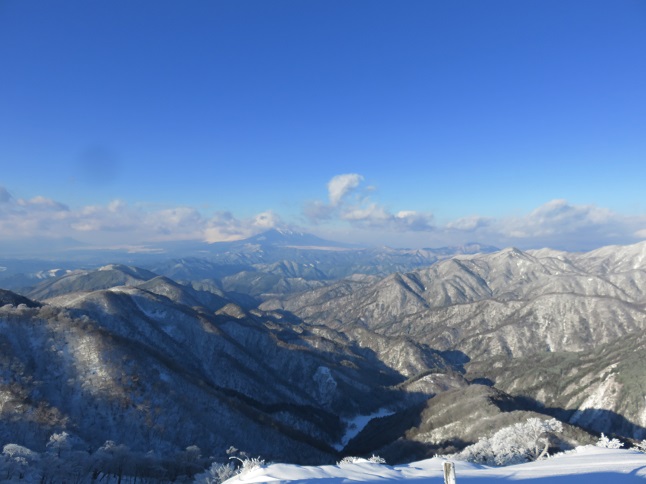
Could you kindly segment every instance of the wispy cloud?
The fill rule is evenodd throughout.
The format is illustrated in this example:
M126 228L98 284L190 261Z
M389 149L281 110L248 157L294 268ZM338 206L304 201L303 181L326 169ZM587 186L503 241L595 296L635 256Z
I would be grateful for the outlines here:
M58 236L58 226L64 225L70 214L70 210L65 204L40 196L29 199L16 198L4 187L0 187L0 234L6 238L14 238L34 236Z
M646 237L646 216L627 216L596 205L582 205L572 204L563 199L554 199L524 215L494 219L476 216L463 218L447 224L444 229L454 237L458 235L464 240L474 240L485 241L501 246L513 245L527 248L550 247L571 250L586 250L604 245L633 243Z
M271 228L284 225L281 218L272 211L268 211L260 213L248 219L238 219L230 212L224 211L214 213L206 222L206 227L201 238L208 242L229 241L243 239Z
M490 226L494 221L493 219L485 217L475 215L457 219L446 224L446 228L450 230L465 231L473 231L485 228Z
M0 238L14 240L33 237L71 237L88 243L114 244L152 242L176 240L202 240L210 242L240 239L282 224L280 217L272 211L267 211L245 219L238 219L231 212L221 211L206 216L193 207L167 207L156 209L148 209L138 205L131 205L121 200L114 200L105 205L87 205L74 210L63 203L41 196L28 199L14 198L5 187L0 187Z
M434 229L432 214L419 212L411 210L405 210L393 213L385 206L374 200L374 187L361 187L364 178L362 175L354 173L334 176L327 184L329 202L318 200L312 201L305 205L303 213L310 223L319 224L323 222L339 220L347 222L354 227L393 231L430 231Z
M361 231L364 237L368 233L373 233L376 239L427 246L462 244L475 241L500 246L517 246L523 248L552 247L573 250L583 250L610 244L632 243L646 237L646 216L629 217L595 205L575 205L563 199L551 200L526 214L498 218L479 215L467 216L438 225L430 213L407 210L394 212L377 200L371 188L363 186L364 177L358 174L343 174L333 177L328 183L329 202L318 200L311 202L304 207L303 213L310 223L329 226L344 222L353 228Z
M410 210L393 211L378 201L376 192L363 184L364 178L356 173L336 176L327 183L329 199L310 202L302 209L306 219L319 235L331 238L338 234L347 241L400 246L432 247L478 242L505 247L535 248L548 247L570 250L585 250L611 244L627 244L646 239L646 215L625 215L591 204L573 204L563 199L551 200L525 214L498 218L475 215L464 217L441 224L435 224L432 214ZM89 205L75 208L41 195L25 198L18 197L0 185L0 240L16 240L34 237L72 237L82 242L114 245L154 243L163 241L198 240L213 242L243 239L273 227L283 227L288 224L274 211L268 210L243 218L225 210L205 214L196 208L184 206L155 208L144 204L132 205L122 200L114 200L104 205Z
M363 181L364 177L358 174L343 174L335 176L327 183L330 205L335 206L339 205L343 198Z

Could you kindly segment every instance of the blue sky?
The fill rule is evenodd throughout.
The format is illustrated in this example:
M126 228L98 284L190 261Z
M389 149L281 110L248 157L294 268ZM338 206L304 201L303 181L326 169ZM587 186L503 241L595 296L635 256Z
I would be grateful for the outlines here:
M640 0L496 0L466 1L296 0L164 1L160 0L62 1L0 0L0 239L65 236L92 243L129 244L180 239L222 240L247 236L272 226L293 226L328 238L397 246L437 246L477 241L503 246L586 249L610 243L628 243L646 239L646 55L646 3Z

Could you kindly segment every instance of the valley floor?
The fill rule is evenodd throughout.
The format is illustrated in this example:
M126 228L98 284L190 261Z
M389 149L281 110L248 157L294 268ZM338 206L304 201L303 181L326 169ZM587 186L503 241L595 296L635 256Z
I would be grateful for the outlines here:
M490 467L456 461L456 479L459 484L469 483L480 484L520 481L529 481L533 484L567 484L646 483L646 454L635 451L600 448L592 446L586 446L542 461L504 467ZM227 484L241 483L280 482L327 484L338 484L357 481L362 482L401 481L409 480L419 483L443 483L443 458L434 458L418 462L393 467L364 461L355 463L330 466L311 467L283 464L273 464L256 469L228 480Z

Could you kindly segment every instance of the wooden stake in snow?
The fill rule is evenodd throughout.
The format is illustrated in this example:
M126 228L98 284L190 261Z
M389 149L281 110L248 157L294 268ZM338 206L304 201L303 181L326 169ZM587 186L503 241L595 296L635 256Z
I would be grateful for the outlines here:
M456 484L455 467L453 462L449 461L445 461L443 464L444 478L444 484Z

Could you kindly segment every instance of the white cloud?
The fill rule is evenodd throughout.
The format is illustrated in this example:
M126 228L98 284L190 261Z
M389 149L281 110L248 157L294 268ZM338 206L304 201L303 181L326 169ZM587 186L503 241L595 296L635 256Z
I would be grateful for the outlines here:
M46 198L42 196L37 196L29 200L19 199L15 202L18 206L27 208L32 209L54 211L69 211L69 208L65 205L59 202Z
M433 218L432 214L416 212L417 211L401 211L396 214L394 219L397 225L398 225L405 230L425 232L423 231L431 231L435 230L435 226L433 224Z
M127 233L140 235L150 222L147 223L146 218L147 214L129 206L125 202L118 200L113 200L105 206L96 205L86 206L72 212L68 218L70 229L82 233L71 236L87 237L93 233L102 233L109 239L117 239L124 236L119 234Z
M464 242L475 240L500 246L517 246L523 248L553 247L568 250L586 250L605 245L634 243L641 238L646 238L646 216L626 216L595 205L582 205L572 204L563 199L552 200L521 216L506 217L497 219L475 216L458 219L445 225L444 229L454 237L459 237Z
M278 215L269 210L258 214L248 219L238 219L230 212L218 212L208 220L204 232L203 239L208 242L213 242L230 241L243 239L271 228L284 225Z
M348 221L359 222L371 225L380 225L390 219L393 216L387 212L384 207L380 206L375 203L369 203L362 206L350 206L345 208L341 213L341 218Z
M177 240L202 240L210 242L241 239L282 224L280 217L272 211L266 211L246 219L238 219L229 212L217 212L208 217L191 207L176 207L153 209L130 205L123 200L114 200L104 205L90 205L73 210L64 204L42 196L37 196L30 199L14 199L5 188L0 190L0 239L19 239L33 237L72 237L84 242L114 245Z
M445 228L458 230L471 231L483 228L489 226L492 222L491 218L476 216L467 216L448 223Z
M373 200L374 186L360 187L364 177L358 174L344 174L333 177L327 184L330 203L327 204L319 200L312 201L305 205L303 213L310 223L332 222L339 220L347 222L355 228L369 228L384 231L434 231L432 214L408 210L403 210L393 214L387 207ZM347 195L354 191L356 195L349 203Z
M327 184L329 200L332 206L337 206L348 193L358 186L363 181L364 177L358 174L342 174L333 177Z
M432 224L433 217L429 214L420 213L415 211L401 211L395 214L390 213L386 208L375 203L370 203L359 206L351 206L346 208L341 214L341 218L357 225L396 231L432 231L434 228Z
M174 208L164 209L147 214L144 219L145 223L150 226L157 239L169 240L186 239L195 239L200 237L204 229L204 220L202 216L196 209L189 207L176 207Z
M534 248L547 247L569 250L586 250L604 245L633 243L646 238L646 215L626 216L596 205L573 204L563 199L552 200L523 215L495 218L474 215L457 219L440 226L436 225L430 213L407 210L392 211L377 200L377 193L362 186L363 177L356 175L340 183L337 176L327 185L335 185L336 204L314 201L304 207L304 213L311 223L321 224L318 233L325 237L325 231L342 233L345 240L361 240L381 244L432 247L478 242L504 247ZM116 245L129 245L163 241L183 240L226 241L242 239L271 228L285 225L277 213L269 210L240 219L227 210L206 214L192 207L168 207L156 208L144 205L131 205L122 200L114 200L106 204L71 208L61 202L42 196L15 198L5 187L0 187L0 239L8 240L35 237L72 237L82 242Z
M210 243L214 242L238 240L243 238L247 235L248 230L242 222L233 216L231 212L225 211L217 212L207 221L204 233L204 240Z
M503 232L513 237L522 238L551 236L557 234L581 232L583 230L593 230L603 232L614 231L619 220L618 216L607 209L597 207L593 205L572 205L562 199L550 201L534 210L526 216L519 218L512 218L505 221L502 226Z
M127 206L126 202L123 201L118 199L114 199L116 200L111 201L107 206L108 211L116 213L121 211L122 210Z
M253 219L253 225L256 227L261 228L266 230L277 226L281 224L280 217L272 211L267 211L256 215Z

